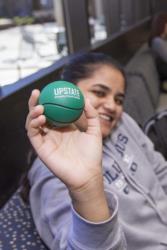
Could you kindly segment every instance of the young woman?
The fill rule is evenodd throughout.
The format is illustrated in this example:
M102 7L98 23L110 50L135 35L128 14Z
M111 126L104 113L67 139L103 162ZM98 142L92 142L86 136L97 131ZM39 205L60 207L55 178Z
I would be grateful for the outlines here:
M167 164L162 156L154 151L152 143L143 133L135 122L128 115L123 112L123 103L125 92L125 74L121 67L109 57L98 53L87 53L78 55L67 64L60 78L75 83L80 88L84 95L86 102L84 114L79 123L65 128L47 128L46 119L43 113L43 107L37 104L39 90L34 90L29 100L29 113L27 117L26 126L29 138L39 157L35 161L29 173L29 179L31 187L30 194L30 203L35 223L41 237L50 249L77 249L121 250L125 249L132 250L165 250L167 246L166 236L167 232Z

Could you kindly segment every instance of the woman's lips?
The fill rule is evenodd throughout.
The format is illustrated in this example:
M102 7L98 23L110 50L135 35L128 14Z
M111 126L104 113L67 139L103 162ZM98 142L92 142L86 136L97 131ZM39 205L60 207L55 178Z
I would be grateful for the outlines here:
M107 121L111 123L113 121L113 117L111 115L103 114L99 114L100 119Z

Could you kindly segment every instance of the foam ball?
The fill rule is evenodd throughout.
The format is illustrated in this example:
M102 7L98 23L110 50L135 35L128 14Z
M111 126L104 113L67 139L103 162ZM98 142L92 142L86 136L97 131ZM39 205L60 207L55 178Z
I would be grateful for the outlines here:
M45 86L42 90L39 97L39 104L43 105L44 107L44 114L46 117L47 121L56 126L57 127L62 127L66 126L75 121L78 120L82 113L84 108L84 98L82 93L80 89L75 85L69 82L65 81L55 81Z

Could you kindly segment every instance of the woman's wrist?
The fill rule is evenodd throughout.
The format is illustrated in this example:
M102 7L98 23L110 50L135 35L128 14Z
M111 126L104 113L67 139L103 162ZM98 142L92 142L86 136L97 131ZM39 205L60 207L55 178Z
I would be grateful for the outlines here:
M103 179L102 175L93 179L79 189L74 191L70 191L71 196L72 200L73 206L77 213L87 220L94 222L98 222L106 220L111 217L111 213L109 210L104 190Z

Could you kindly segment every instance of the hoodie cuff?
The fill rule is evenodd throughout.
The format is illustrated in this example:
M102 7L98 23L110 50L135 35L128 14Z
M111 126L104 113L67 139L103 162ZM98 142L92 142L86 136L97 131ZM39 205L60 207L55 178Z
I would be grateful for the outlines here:
M110 210L112 215L110 218L104 221L97 223L89 221L80 216L76 211L72 208L73 213L72 214L73 225L70 234L70 240L74 248L83 249L112 249L111 247L113 244L113 250L116 245L119 245L120 235L120 230L117 218L118 208L118 200L115 194L112 193L108 191L105 191L108 204Z

